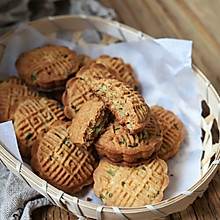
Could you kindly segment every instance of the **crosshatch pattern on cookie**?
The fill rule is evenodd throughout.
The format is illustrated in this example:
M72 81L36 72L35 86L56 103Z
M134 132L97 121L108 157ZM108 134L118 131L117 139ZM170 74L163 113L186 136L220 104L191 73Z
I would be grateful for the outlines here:
M99 155L103 156L107 156L111 161L116 162L126 161L127 162L133 163L140 159L146 159L150 157L154 151L156 151L160 148L162 141L162 129L157 120L154 116L151 116L150 122L146 126L143 130L136 134L130 135L124 128L124 127L119 124L116 120L107 127L106 130L99 138L95 143L96 149Z
M107 55L102 55L96 59L95 62L97 63L101 63L114 70L115 70L116 76L117 79L127 84L136 90L137 90L139 84L137 79L135 76L134 71L130 64L125 64L122 58L115 57L111 57Z
M32 151L36 154L32 160L32 164L42 177L47 180L60 189L64 190L71 194L75 193L81 189L85 185L89 185L92 181L92 174L96 166L97 162L95 156L92 154L93 150L83 151L78 147L71 142L69 135L67 131L67 124L63 124L52 127L45 135L39 143L39 145ZM36 168L35 161L38 165Z
M16 63L17 70L20 77L25 80L28 84L36 86L38 85L44 88L50 88L55 85L63 84L62 80L66 80L68 77L70 75L77 71L81 62L77 55L76 55L75 51L70 50L66 47L62 46L49 45L49 46L40 47L28 52L21 54Z
M159 157L165 160L175 155L178 151L183 140L184 136L184 126L182 122L177 117L173 112L164 109L163 107L159 106L153 106L149 109L151 109L151 113L156 116L163 127L163 141L160 149L157 153Z
M10 77L8 78L0 84L0 91L1 89L0 96L0 104L1 102L0 109L0 122L6 121L9 119L9 115L10 109L13 104L18 101L24 97L39 97L39 93L36 91L32 90L20 79L16 77Z
M17 138L19 143L19 147L30 148L36 140L39 133L43 132L47 126L51 125L58 120L63 120L65 117L61 105L57 101L49 99L44 97L42 98L33 98L27 99L20 103L15 111L13 115L14 126Z
M92 92L90 88L87 84L84 79L76 77L74 77L69 80L66 85L66 91L63 93L62 100L64 107L64 114L70 119L72 119L77 113L83 104L87 101L91 99L96 96L92 93Z
M163 196L163 192L167 186L169 181L167 174L167 167L166 162L158 158L156 158L151 160L147 163L143 165L136 167L131 168L124 166L117 166L110 163L106 160L102 159L98 167L95 171L94 176L94 183L95 181L94 189L95 195L101 198L104 204L112 206L112 205L120 207L138 207L143 206L149 204L153 204L162 200Z
M91 88L96 95L100 97L116 117L120 124L124 125L131 134L137 133L139 131L143 129L145 125L149 122L150 117L150 111L149 107L145 102L145 101L141 95L131 87L115 79L94 79L91 85Z
M95 78L116 78L116 74L114 70L107 67L100 63L91 63L83 67L77 72L76 76L81 78L84 79L89 85L93 80Z

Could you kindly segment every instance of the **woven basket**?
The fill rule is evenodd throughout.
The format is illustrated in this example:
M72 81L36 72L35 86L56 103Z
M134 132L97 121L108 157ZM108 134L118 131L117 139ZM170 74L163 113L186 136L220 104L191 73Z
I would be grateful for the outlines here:
M220 110L220 98L207 78L193 65L194 72L198 78L201 96L201 100L203 111L201 117L201 128L203 132L203 155L201 159L201 173L202 177L199 181L186 191L174 197L158 203L154 205L149 205L145 207L135 208L123 208L102 206L78 199L63 192L52 186L37 176L23 164L12 156L4 147L0 145L0 160L9 170L22 179L30 186L51 200L54 204L70 211L81 219L85 219L87 217L97 219L154 219L166 216L172 213L183 210L195 200L197 196L202 196L203 192L207 189L209 183L217 171L220 159L219 142ZM110 44L119 41L129 41L141 39L152 39L151 37L143 33L132 28L114 21L110 21L95 17L87 16L75 16L71 15L67 16L50 17L31 22L28 24L45 35L55 39L60 31L67 31L72 37L71 42L81 44L85 43L82 37L83 30L91 29L98 31L102 37L101 45ZM13 33L13 30L0 39L0 59L9 40Z

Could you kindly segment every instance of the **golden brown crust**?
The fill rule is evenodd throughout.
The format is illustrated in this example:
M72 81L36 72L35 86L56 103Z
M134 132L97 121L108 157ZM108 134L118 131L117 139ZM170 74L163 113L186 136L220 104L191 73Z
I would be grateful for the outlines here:
M61 123L52 126L49 130L44 136L37 140L33 146L31 152L31 165L35 172L37 172L40 177L44 179L57 188L63 191L72 195L80 191L83 187L92 183L93 181L92 174L97 165L97 159L94 151L92 148L88 151L83 151L78 147L71 142L67 131L69 124L67 123Z
M15 131L18 142L19 149L21 154L24 158L30 158L30 152L31 148L36 140L38 135L39 134L47 129L47 127L51 125L58 120L63 120L65 117L61 105L57 101L49 99L44 97L42 98L28 98L23 100L18 103L11 113L10 117L13 121Z
M54 87L54 89L60 86L63 86L70 75L75 73L78 69L81 61L78 57L75 52L67 48L68 47L53 45L44 46L24 53L20 55L15 64L19 75L21 79L22 79L29 85L37 87L40 87L44 89L50 89L50 92Z
M91 63L91 60L89 56L85 54L79 54L78 56L81 62L80 64L80 68L83 66L87 65L90 61Z
M73 119L70 127L69 128L70 140L75 144L87 147L87 148L91 146L94 142L95 138L104 131L105 125L107 124L108 120L108 113L106 108L103 102L96 97L92 99L83 104L79 111Z
M72 119L73 119L83 104L87 101L95 97L90 88L87 84L84 79L78 77L74 77L70 79L69 79L66 84L66 89L62 96L62 102L64 106L64 113L67 118Z
M157 120L154 116L151 116L151 121L147 124L143 130L136 134L130 135L116 120L108 126L105 131L99 138L95 143L96 150L100 156L105 156L114 163L127 165L132 166L136 165L149 158L153 153L159 149L162 143L162 129Z
M169 181L167 174L167 165L165 161L154 156L145 163L137 167L116 166L104 159L101 159L99 165L94 172L93 176L94 180L94 186L93 188L95 195L101 199L105 205L111 206L126 207L139 207L144 206L150 204L154 204L162 200L163 196L163 192L168 185Z
M91 84L91 88L95 95L101 98L107 107L109 108L121 125L125 126L129 133L134 134L142 130L150 120L150 108L145 102L143 98L139 93L129 86L115 79L93 79Z
M96 63L100 63L110 68L115 71L115 75L118 80L123 82L127 84L136 90L138 89L139 83L134 73L134 71L130 64L125 64L122 58L117 57L113 57L106 55L100 55L95 61Z
M84 66L77 72L76 76L81 78L83 79L90 85L94 78L112 78L112 79L116 78L116 74L114 70L100 63L94 63L94 61Z
M14 104L22 99L22 98L27 97L38 97L40 96L38 92L35 91L30 89L22 80L16 77L8 77L7 79L3 81L0 85L0 104L1 102L0 109L0 122L2 122L6 121L10 119L9 116L11 109Z
M151 113L157 117L163 128L163 141L161 147L157 153L160 158L164 160L166 160L176 155L179 150L179 149L184 138L184 126L180 119L172 112L168 110L165 110L163 107L159 106L153 106L149 109L151 109Z

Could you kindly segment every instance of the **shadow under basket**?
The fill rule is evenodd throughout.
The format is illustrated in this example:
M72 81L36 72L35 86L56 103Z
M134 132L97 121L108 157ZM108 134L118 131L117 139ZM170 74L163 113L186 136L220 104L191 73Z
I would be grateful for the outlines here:
M169 199L160 202L154 205L148 205L144 207L136 208L121 208L96 205L69 195L47 183L47 182L36 175L7 151L1 144L0 147L0 160L10 171L23 180L31 187L52 201L54 204L71 212L81 219L89 218L100 219L155 219L160 217L164 217L172 213L186 209L195 200L197 196L202 196L208 185L214 176L218 168L220 158L219 141L220 111L220 99L217 93L209 81L197 67L193 66L193 69L198 79L201 97L202 110L201 121L203 154L201 160L201 179L183 193ZM50 17L27 23L31 26L47 37L54 38L60 38L64 32L68 40L76 44L86 44L84 37L87 30L94 30L100 40L99 44L105 45L115 43L119 41L129 41L141 39L153 39L153 38L139 31L115 21L111 21L96 17L88 16L67 15L67 16ZM13 30L4 35L0 40L0 60L10 38L13 34Z

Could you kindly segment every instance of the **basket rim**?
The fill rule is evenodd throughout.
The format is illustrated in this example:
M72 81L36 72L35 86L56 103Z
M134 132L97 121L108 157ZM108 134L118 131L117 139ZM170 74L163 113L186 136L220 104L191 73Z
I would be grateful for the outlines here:
M130 32L135 35L141 39L149 39L153 40L154 38L131 27L127 25L121 23L117 21L108 20L98 17L94 16L74 15L59 15L61 16L48 17L29 22L27 22L28 25L35 28L35 26L40 25L46 22L51 22L51 20L55 20L78 19L88 20L96 22L98 21L113 26L117 27ZM192 196L198 197L194 193L203 186L206 185L202 189L202 194L208 186L209 180L208 182L210 176L214 176L218 168L218 165L212 163L208 168L204 175L197 181L194 185L187 189L187 191L192 192ZM181 193L180 194L157 203L153 205L156 209L162 209L175 203L183 199L189 195ZM4 164L5 159L15 163L11 165L16 167L16 163L20 161L17 159L0 144L0 160ZM85 207L95 210L99 206L103 206L104 210L110 213L115 213L111 206L100 205L96 204L83 200L79 199L79 204ZM123 213L128 214L134 211L139 212L148 212L149 210L144 206L142 207L119 207ZM206 76L193 64L192 66L197 77L201 79L205 83L210 83ZM29 170L35 178L40 178L41 181L44 181L22 163L18 175L23 175L26 173L28 175ZM15 32L15 28L14 28L8 32L0 38L0 46L9 40L11 35ZM220 97L215 89L212 84L209 84L209 88L214 95L219 104L220 102ZM49 193L52 193L59 190L48 183L48 187L47 189ZM74 197L64 192L61 199L68 200ZM216 155L216 159L219 160L220 158L220 149L218 148Z

